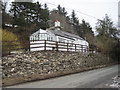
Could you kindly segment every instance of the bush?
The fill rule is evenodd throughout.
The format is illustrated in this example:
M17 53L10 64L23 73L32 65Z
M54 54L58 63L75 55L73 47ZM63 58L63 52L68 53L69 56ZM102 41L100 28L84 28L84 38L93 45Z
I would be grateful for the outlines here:
M15 51L15 49L21 48L20 42L18 41L18 37L14 34L13 33L6 30L4 30L0 29L0 31L2 34L2 54L4 55L9 54L12 52L10 51Z
M94 56L96 54L92 53L89 53L88 56Z

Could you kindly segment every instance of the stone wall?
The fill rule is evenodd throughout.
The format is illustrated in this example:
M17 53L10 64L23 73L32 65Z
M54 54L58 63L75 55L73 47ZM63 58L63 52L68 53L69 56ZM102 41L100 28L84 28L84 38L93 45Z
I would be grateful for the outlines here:
M65 52L47 51L41 51L39 52L30 52L15 54L7 56L2 58L3 74L2 73L3 79L3 85L9 85L24 82L37 79L35 78L36 77L38 79L42 79L46 78L45 75L48 75L47 78L54 76L57 76L70 73L73 72L77 72L83 70L85 70L85 68L89 68L89 69L97 66L106 65L114 62L113 61L113 60L108 59L104 54L94 54L90 55L89 53L69 52ZM19 81L21 80L14 81L13 83L9 80L17 79L21 77L21 78L25 77L24 78L23 80ZM30 76L32 77L28 79L24 79ZM36 74L37 76L35 76ZM42 74L42 78L41 76Z

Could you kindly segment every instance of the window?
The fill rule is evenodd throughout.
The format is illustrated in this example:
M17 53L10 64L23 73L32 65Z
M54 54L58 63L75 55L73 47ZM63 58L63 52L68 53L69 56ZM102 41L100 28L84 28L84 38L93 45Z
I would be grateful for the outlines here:
M50 35L47 35L47 40L50 40Z
M38 40L38 36L36 34L35 36L35 40Z
M45 34L40 34L40 40L45 40Z
M41 38L42 36L42 40L44 40L44 34L42 34Z
M53 41L53 37L51 37L52 42Z
M30 40L33 40L33 36L32 37L31 35Z
M33 36L33 40L35 40L35 36Z

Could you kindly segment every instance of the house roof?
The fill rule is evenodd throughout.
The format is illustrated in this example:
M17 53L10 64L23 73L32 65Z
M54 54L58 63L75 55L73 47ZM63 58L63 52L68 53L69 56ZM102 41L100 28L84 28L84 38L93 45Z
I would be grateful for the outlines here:
M64 34L70 37L76 38L78 39L85 40L77 35L66 32L63 32Z
M75 40L72 38L78 38L76 39L84 40L84 39L76 35L66 32L59 30L47 30L55 34L56 35L61 36L71 39Z
M47 30L50 31L52 33L53 33L58 36L60 36L74 40L72 37L69 37L65 35L62 31L58 30L59 31L51 30Z
M40 34L40 30L42 30L42 33L48 33L45 31L49 31L54 34L58 36L61 36L69 39L74 40L74 38L81 39L79 40L84 40L84 39L80 37L77 35L76 35L66 32L59 30L54 30L50 29L44 30L41 29L39 30L31 35L31 36L34 35Z

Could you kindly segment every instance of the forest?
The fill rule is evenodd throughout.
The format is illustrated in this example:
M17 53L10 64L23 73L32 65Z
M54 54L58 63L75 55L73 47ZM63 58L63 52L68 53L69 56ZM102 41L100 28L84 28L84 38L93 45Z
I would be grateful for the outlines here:
M66 9L60 5L57 6L56 9L50 10L49 9L47 4L46 3L43 5L39 2L34 2L36 3L30 2L12 2L9 12L6 11L7 7L6 8L7 3L3 2L0 2L0 12L2 15L2 26L1 31L5 33L2 33L2 41L12 40L9 37L12 37L13 37L13 40L20 40L18 41L22 44L20 45L25 48L28 47L29 40L29 36L33 33L41 28L41 29L45 29L44 30L53 26L56 19L60 21L61 22L61 26L64 27L62 30L70 33L78 35L89 42L90 48L91 50L95 50L95 51L109 54L111 57L117 60L119 60L120 56L119 54L120 52L120 38L118 37L119 35L119 30L114 26L113 22L107 14L106 14L102 20L97 20L96 25L96 30L98 34L94 36L94 31L93 33L92 28L88 22L83 19L82 21L79 20L75 11L76 10L71 11L71 15L68 15L68 13ZM8 37L7 37L7 35L10 36Z

